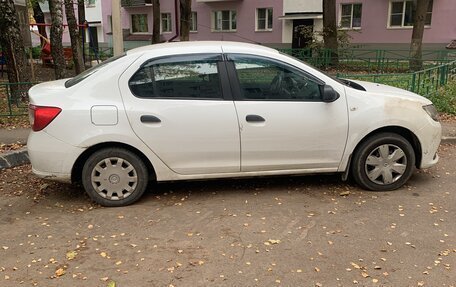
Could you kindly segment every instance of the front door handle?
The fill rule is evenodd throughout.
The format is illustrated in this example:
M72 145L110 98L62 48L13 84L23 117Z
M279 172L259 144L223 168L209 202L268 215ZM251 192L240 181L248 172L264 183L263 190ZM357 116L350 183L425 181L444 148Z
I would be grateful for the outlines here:
M249 122L265 122L265 120L262 116L256 115L247 115L246 117L246 121Z
M161 121L158 117L151 115L142 115L140 118L141 122L144 123L161 123Z

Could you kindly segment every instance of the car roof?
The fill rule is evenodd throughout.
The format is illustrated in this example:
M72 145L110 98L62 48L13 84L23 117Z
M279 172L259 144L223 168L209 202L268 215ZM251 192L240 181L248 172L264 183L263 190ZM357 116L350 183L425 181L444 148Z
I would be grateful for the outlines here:
M274 49L256 44L245 43L243 42L219 41L184 41L180 42L170 42L151 45L144 46L127 51L127 54L132 54L148 52L153 52L154 50L171 49L176 50L181 50L184 55L189 49L193 50L197 49L199 51L204 52L205 50L212 51L216 48L220 47L224 52L249 53L256 53L260 52L269 53L278 53L278 51Z

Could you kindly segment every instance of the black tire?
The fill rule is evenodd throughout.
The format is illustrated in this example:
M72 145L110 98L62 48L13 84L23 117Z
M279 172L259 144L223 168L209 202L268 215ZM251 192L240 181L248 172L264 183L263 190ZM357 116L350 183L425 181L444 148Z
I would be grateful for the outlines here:
M116 207L129 205L137 201L143 194L147 188L149 176L147 167L139 156L128 150L120 148L107 148L94 152L85 162L82 172L82 182L85 189L92 200L103 206L112 207Z
M415 154L412 145L403 137L397 134L385 132L373 135L365 140L355 151L352 162L352 175L358 185L365 189L375 191L385 191L398 189L406 183L412 175L415 168ZM393 161L393 156L394 151L398 151L397 156L404 155L396 161ZM382 154L381 149L384 155L387 151L389 156L385 158ZM396 171L396 169L405 170L401 173ZM376 177L380 170L380 176ZM391 178L388 177L389 173L391 173ZM400 149L404 153L400 154Z

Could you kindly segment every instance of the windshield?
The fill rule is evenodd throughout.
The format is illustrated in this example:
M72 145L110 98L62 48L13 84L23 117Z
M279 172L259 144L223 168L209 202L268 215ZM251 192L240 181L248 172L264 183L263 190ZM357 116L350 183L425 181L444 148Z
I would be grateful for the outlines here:
M102 68L108 64L113 62L122 57L126 55L124 52L123 54L116 56L110 58L106 60L95 66L88 69L74 77L70 79L65 82L65 87L68 88L82 81Z

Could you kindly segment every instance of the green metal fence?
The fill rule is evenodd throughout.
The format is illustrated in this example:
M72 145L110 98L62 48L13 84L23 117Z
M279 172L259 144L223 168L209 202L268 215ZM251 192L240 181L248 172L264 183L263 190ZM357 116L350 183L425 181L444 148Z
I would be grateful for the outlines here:
M416 72L406 73L384 74L345 74L339 73L335 75L340 78L354 79L390 85L404 89L424 96L428 96L432 95L438 91L440 87L445 86L450 80L456 80L456 60L451 62Z
M381 73L405 72L409 71L409 62L411 58L409 56L409 50L401 49L391 50L379 49L360 49L341 49L337 52L339 60L338 65L333 69L355 71L361 71ZM330 68L331 60L331 50L327 49L314 49L307 48L303 49L280 49L281 52L288 54L305 61L317 67L324 68ZM422 52L422 63L424 68L432 67L444 64L456 60L456 51L452 50L426 50Z
M456 79L456 52L445 51L445 53L437 51L427 53L429 54L424 53L428 59L435 57L431 60L434 65L429 68L417 72L395 73L371 73L365 70L361 73L356 74L350 73L337 73L336 76L342 78L355 79L390 85L411 91L425 96L429 96L437 92L439 88L447 84L448 81ZM28 113L28 102L27 91L35 83L16 83L0 82L0 116L13 116L24 115ZM295 56L301 58L317 66L328 65L331 51L329 50L320 50L317 55L312 51L304 49L293 51L288 51ZM362 50L358 50L345 59L360 57L355 61L363 61L363 57L369 58L367 54L362 54ZM387 55L391 55L392 52L384 53L386 52L375 52L375 59L382 59ZM384 63L392 63L393 59L389 59ZM404 55L398 54L397 53L397 60ZM449 61L453 57L455 57L454 61Z
M13 116L24 115L28 113L28 96L27 91L36 83L8 83L0 82L0 116Z

